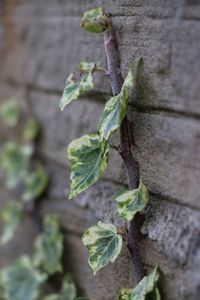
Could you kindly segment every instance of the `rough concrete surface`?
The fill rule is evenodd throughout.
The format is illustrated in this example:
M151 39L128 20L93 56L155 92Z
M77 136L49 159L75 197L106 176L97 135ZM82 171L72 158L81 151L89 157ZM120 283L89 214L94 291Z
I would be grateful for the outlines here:
M89 8L102 5L110 14L118 43L122 75L126 75L130 63L137 57L143 56L144 60L136 96L130 103L130 116L133 121L135 146L134 153L139 162L142 179L150 191L151 197L150 203L145 211L145 221L141 230L144 235L141 245L142 258L148 271L158 263L162 273L161 283L163 300L200 300L200 196L200 75L200 2L196 0L66 0L0 0L0 101L12 96L17 97L24 114L32 114L41 122L42 133L37 145L37 155L45 164L50 177L49 189L42 200L41 213L56 212L61 218L65 235L66 252L65 261L67 270L72 273L80 293L96 300L116 300L120 287L130 287L134 285L130 256L125 246L116 263L108 266L94 277L87 263L87 252L81 243L80 238L85 229L99 220L114 223L117 227L123 224L118 215L114 197L115 193L127 183L123 164L116 151L111 150L109 167L98 182L82 194L74 201L67 201L70 169L66 156L66 147L75 138L87 133L95 132L103 107L111 92L107 78L101 74L95 78L95 91L83 97L61 113L58 106L67 75L77 69L81 60L98 61L106 67L102 35L93 35L82 31L79 25L82 13ZM31 253L35 232L33 225L27 220L11 243L5 248L0 249L0 267L14 260L21 253ZM1 146L8 138L15 138L15 132L8 132L1 122L0 141ZM4 207L6 200L10 197L1 183L0 190L0 207ZM117 135L112 141L117 144Z

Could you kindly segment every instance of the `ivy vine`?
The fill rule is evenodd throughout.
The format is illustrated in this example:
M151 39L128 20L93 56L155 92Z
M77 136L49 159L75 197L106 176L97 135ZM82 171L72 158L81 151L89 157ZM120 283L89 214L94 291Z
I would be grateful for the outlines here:
M109 140L112 134L118 130L120 134L119 146L115 147L123 160L126 168L129 190L119 194L115 197L118 205L118 211L121 218L129 223L124 239L124 234L112 224L100 222L86 230L82 238L83 244L87 247L89 255L88 261L90 266L95 274L109 263L115 261L119 255L121 250L123 241L125 240L131 255L137 286L131 289L122 288L118 298L120 300L160 300L161 298L158 286L159 274L158 267L155 267L151 273L146 276L143 264L141 260L139 251L140 229L143 219L142 213L149 200L149 194L147 189L144 184L140 179L138 162L134 158L132 153L133 147L133 139L132 124L127 116L130 91L137 89L137 81L138 69L143 62L143 58L138 58L130 68L125 79L123 81L119 70L119 66L116 41L110 18L105 13L101 7L99 7L85 12L81 23L82 28L89 32L96 33L103 33L104 39L105 50L107 61L107 71L97 63L91 62L80 62L80 70L82 75L79 80L75 79L74 75L71 73L67 79L65 88L60 103L60 109L63 110L70 104L78 99L82 94L91 90L94 88L93 77L93 73L97 71L102 71L110 80L113 96L108 100L106 104L95 133L86 135L72 141L68 147L67 155L71 165L70 186L70 190L69 199L74 198L93 184L101 177L108 165L110 147Z
M43 221L40 217L37 210L37 203L48 187L48 175L42 163L34 158L35 141L39 134L40 125L32 116L25 121L25 125L17 139L19 141L10 141L4 144L0 150L0 168L4 175L6 187L18 196L9 201L2 210L0 215L3 225L3 229L0 236L0 246L3 247L11 241L18 233L18 229L27 215L32 219L37 227L38 234L34 243L34 252L31 256L23 255L11 264L0 270L0 287L2 291L1 299L6 300L74 300L77 296L77 291L71 276L67 274L62 264L62 260L64 249L64 239L61 226L59 219L55 214L51 215L45 215ZM21 115L20 107L15 99L9 99L0 106L0 115L6 126L13 132L15 128L20 122L25 117ZM60 288L52 286L50 279L54 281L58 274L61 279L59 283Z
M119 216L129 224L125 232L111 224L100 222L86 230L82 238L83 244L87 247L89 255L88 263L95 274L111 262L114 263L120 253L124 240L129 250L133 264L133 268L137 285L131 289L122 287L117 300L160 300L161 296L158 287L159 275L158 266L151 273L146 276L139 252L140 228L143 218L142 212L148 203L149 197L147 189L140 178L138 162L134 158L132 153L133 143L132 123L127 116L130 91L137 89L137 82L138 68L143 62L142 58L138 58L129 70L125 80L120 76L116 42L110 18L106 15L103 9L99 7L88 11L84 13L81 26L87 31L99 34L103 32L107 66L107 71L97 63L89 62L80 62L80 68L82 75L78 81L71 73L67 79L65 88L60 103L60 109L63 110L84 93L94 89L93 73L97 71L104 72L110 80L113 95L106 104L95 133L82 136L69 144L67 153L71 165L70 188L69 199L74 198L93 184L100 178L108 165L110 145L109 141L112 134L118 130L120 134L119 146L114 148L118 151L125 164L129 189L117 195L115 200L118 206ZM25 213L35 220L38 225L39 234L35 242L35 251L32 256L24 255L10 265L0 271L0 283L3 290L3 300L33 300L37 299L48 300L91 300L85 297L77 298L76 288L70 276L66 274L61 262L64 248L60 222L56 215L46 215L42 223L35 211L35 203L41 196L48 186L48 176L41 163L33 160L34 148L34 141L39 133L39 125L36 120L31 117L27 121L21 136L21 143L13 142L8 142L1 151L0 158L0 166L5 175L6 185L10 190L20 186L22 191L21 196L14 200L10 201L0 214L5 226L0 241L2 246L9 242L16 234L19 225L23 220ZM20 110L16 102L13 98L2 105L0 112L5 124L12 129L17 125L20 118ZM51 277L59 273L63 277L61 290L51 293L46 291L45 286Z

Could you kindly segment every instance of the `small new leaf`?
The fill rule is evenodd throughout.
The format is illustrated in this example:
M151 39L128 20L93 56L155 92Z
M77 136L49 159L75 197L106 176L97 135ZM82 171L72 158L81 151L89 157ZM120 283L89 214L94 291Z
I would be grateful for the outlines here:
M109 25L108 18L105 13L103 9L101 7L97 7L99 8L92 9L84 13L81 24L81 28L82 26L86 31L96 33L100 33L104 31L108 28Z
M14 203L14 201L9 203L8 204L1 212L1 218L4 224L4 227L3 232L0 238L0 241L1 245L5 245L8 242L13 238L18 227L22 220L23 216L23 207L21 203L15 201Z
M38 165L35 171L27 175L24 181L25 187L25 191L22 197L23 200L27 202L28 201L30 201L40 196L45 190L47 186L48 182L48 176L44 168L40 165Z
M49 274L52 274L56 272L61 272L62 270L61 260L63 251L63 239L62 235L60 231L60 224L58 220L57 216L52 215L54 216L47 215L44 220L44 231L36 240L35 246L36 250L36 252L34 258L34 266L40 267L43 271Z
M10 300L23 300L28 298L30 300L34 300L38 298L40 286L46 279L46 275L40 273L36 270L33 267L30 260L28 256L23 256L10 266L2 270L0 274L0 278L1 284L3 288L3 295L5 299Z
M121 217L126 220L129 221L135 216L135 214L143 210L147 204L149 200L149 194L147 189L144 184L141 181L140 184L138 188L136 189L127 191L116 197L116 201L118 204L118 211Z
M90 186L97 181L97 180L102 174L107 167L109 147L108 143L104 142L100 142L99 136L95 134L85 135L71 142L71 143L68 147L68 157L71 164L70 189L70 193L69 197L70 199L76 196L86 189Z
M94 87L92 78L92 74L91 70L90 73L88 70L88 72L84 74L79 82L74 81L73 78L73 74L70 75L67 79L66 84L59 106L62 112L64 109L64 108L72 102L78 99L84 92L92 90Z
M7 144L6 144L3 150L0 155L0 167L5 174L6 176L6 184L9 188L13 188L16 187L23 178L25 176L29 162L33 149L29 146L24 146L22 147L14 143L9 143Z
M159 279L159 274L157 266L149 275L144 277L138 284L134 289L122 289L120 294L119 296L119 300L151 300L149 299L156 300L161 300L159 291L157 287L157 283Z
M121 250L122 246L122 238L120 234L118 234L117 229L111 224L107 224L100 222L97 225L93 226L86 230L82 238L83 244L88 248L89 252L89 258L88 262L95 275L99 270L105 266L110 262L114 262L118 256Z
M20 114L20 112L16 99L10 99L1 105L0 109L0 113L3 119L6 126L11 127L15 127L17 124L19 120Z
M27 142L31 142L35 140L39 133L40 128L39 124L34 118L30 118L27 122L23 133L23 139Z

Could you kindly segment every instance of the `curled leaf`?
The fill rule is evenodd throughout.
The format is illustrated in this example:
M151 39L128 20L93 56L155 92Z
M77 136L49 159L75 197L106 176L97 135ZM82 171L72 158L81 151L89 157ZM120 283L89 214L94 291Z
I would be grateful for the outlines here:
M16 99L13 98L3 103L0 108L0 113L5 123L8 127L15 127L19 121L20 113L19 107L17 102Z
M36 240L35 246L36 250L36 252L34 258L34 265L38 267L38 266L42 268L42 270L48 273L48 274L52 274L56 272L61 272L62 270L61 260L63 251L63 239L62 235L60 231L60 224L58 219L57 216L51 215L53 216L47 215L44 220L44 231Z
M48 182L48 176L44 168L39 164L36 169L36 170L29 174L28 173L24 181L25 187L25 191L22 197L23 200L26 201L30 201L40 196L45 190L47 186Z
M122 238L120 234L118 234L117 229L111 224L107 224L100 222L97 225L93 226L86 230L82 238L83 244L88 248L89 252L89 258L88 262L95 275L99 270L105 266L110 262L114 262L118 256L121 250L122 246Z
M70 193L69 197L70 199L76 196L86 189L90 186L97 181L97 180L103 173L107 166L108 160L108 155L109 147L108 143L104 142L100 142L98 135L94 134L86 135L71 142L71 143L68 147L68 157L71 164L70 189Z
M71 103L72 102L78 99L81 95L87 91L91 90L94 88L91 71L86 73L82 76L80 81L74 81L73 76L73 74L72 74L67 78L66 83L65 89L64 89L62 97L60 101L59 108L60 106L61 111L63 111L65 107Z
M22 220L23 216L23 207L21 203L15 201L8 203L8 204L1 212L1 218L4 224L4 227L3 232L0 239L0 242L3 246L13 238L18 227Z
M34 300L38 298L40 287L42 283L46 280L46 275L40 273L34 269L30 260L28 256L23 256L13 264L11 266L7 267L1 271L0 275L0 279L3 289L3 296L8 300L22 300L27 299L27 295L29 300Z
M82 27L87 31L95 33L100 33L106 30L109 25L108 18L105 13L103 9L101 7L97 7L99 8L92 9L84 13L81 24Z
M129 221L135 216L135 214L143 210L147 204L149 200L149 194L147 189L144 184L141 181L140 184L138 188L133 190L129 190L123 193L116 197L116 201L118 205L118 211L121 217L126 220Z

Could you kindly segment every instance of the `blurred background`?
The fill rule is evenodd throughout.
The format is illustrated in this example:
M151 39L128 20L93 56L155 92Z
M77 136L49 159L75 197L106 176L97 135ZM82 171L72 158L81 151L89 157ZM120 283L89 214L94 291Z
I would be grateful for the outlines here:
M121 287L132 287L134 281L129 254L125 247L116 263L105 268L94 277L87 263L87 251L83 246L80 238L85 229L99 220L121 225L113 198L116 192L126 184L126 175L122 162L114 151L111 153L109 167L100 180L73 201L67 199L69 187L69 163L66 157L66 147L72 140L85 134L95 132L97 121L111 92L107 78L99 74L95 80L95 91L83 97L61 113L58 107L67 76L79 67L79 61L97 61L106 67L102 34L96 35L84 32L80 27L80 22L83 11L101 5L111 16L119 48L122 76L126 75L130 63L140 56L144 57L144 73L135 102L131 104L132 118L134 123L135 155L139 162L142 181L147 185L151 195L151 201L145 213L145 220L142 231L145 235L141 245L142 257L147 270L158 264L163 274L161 282L165 300L198 300L200 295L200 229L200 98L200 2L196 0L95 0L0 0L0 102L1 106L0 133L1 160L0 181L0 207L2 212L10 200L20 201L24 196L24 183L18 185L19 174L26 171L27 164L38 180L29 180L25 217L16 230L12 239L0 246L0 269L5 268L25 254L31 256L34 252L34 240L40 231L41 221L46 214L57 214L64 238L63 264L66 273L71 275L78 291L78 295L88 296L96 300L115 300ZM16 214L2 218L1 231L3 235L6 220L16 218ZM34 194L36 181L39 194ZM36 204L32 203L31 199L37 199ZM53 281L60 283L56 276ZM53 286L53 291L57 291L57 286ZM13 176L9 183L9 174ZM38 172L38 165L43 169ZM8 299L2 295L2 300Z

